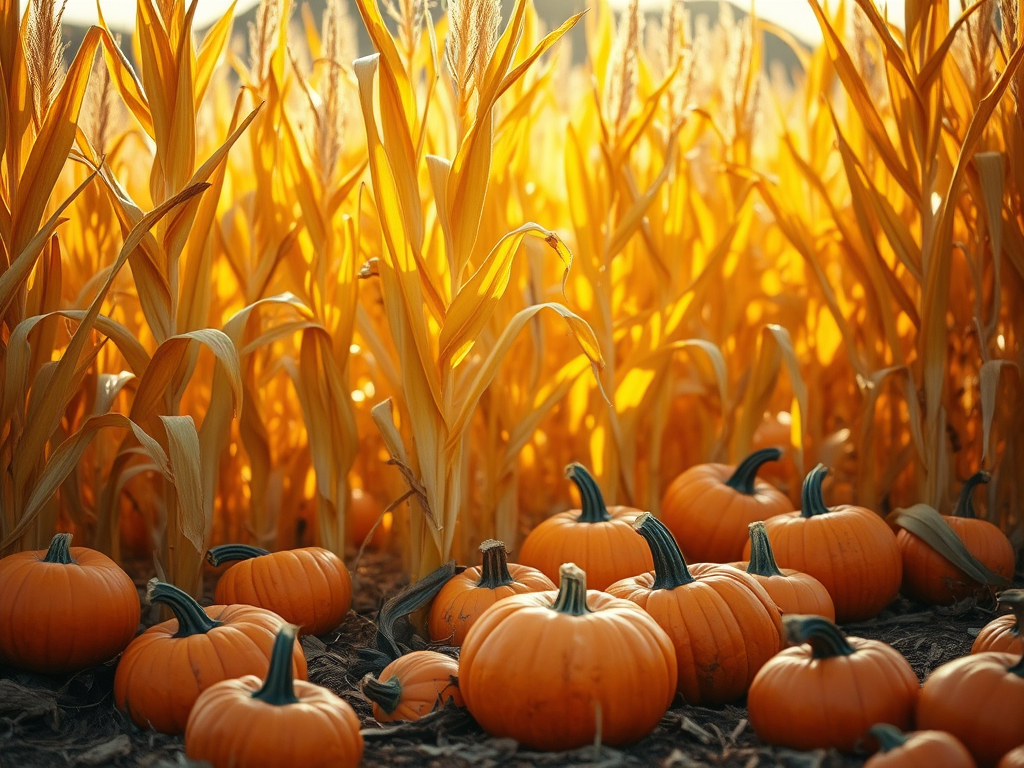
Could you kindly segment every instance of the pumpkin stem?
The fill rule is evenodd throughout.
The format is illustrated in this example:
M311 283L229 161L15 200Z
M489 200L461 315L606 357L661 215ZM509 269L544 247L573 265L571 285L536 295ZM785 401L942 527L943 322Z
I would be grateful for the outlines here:
M271 655L269 669L263 685L258 691L252 694L252 698L274 706L281 706L300 703L294 691L293 662L292 656L298 627L290 624L285 624L277 634Z
M210 548L204 557L211 566L217 567L226 562L244 560L271 554L268 550L245 544L228 544Z
M774 557L764 522L756 521L748 526L751 548L750 558L745 572L766 577L786 577L780 570Z
M745 458L736 468L732 475L725 484L744 495L752 495L756 494L755 482L757 472L763 464L772 461L778 461L782 455L782 451L774 446L756 451Z
M822 482L824 478L831 470L823 464L819 463L815 468L811 470L805 478L802 488L802 499L801 516L806 519L816 515L829 513L829 509L824 502L822 492Z
M67 565L76 563L70 553L70 545L72 538L72 534L68 533L57 533L52 539L46 554L42 562Z
M594 523L610 521L612 517L608 512L599 487L594 479L582 464L572 463L565 468L565 476L575 482L581 497L581 513L577 520L583 523Z
M996 595L999 606L1009 608L1015 616L1016 620L1015 626L1011 628L1010 633L1016 636L1020 635L1024 624L1024 589L1011 589L1002 591Z
M660 521L652 516L648 511L636 518L633 529L647 540L655 566L655 579L651 589L656 590L666 589L670 590L696 581L688 570L685 560L671 531Z
M880 723L872 726L869 730L870 735L878 741L882 752L888 752L899 747L904 745L908 740L907 736L898 728L890 724Z
M403 687L397 677L391 677L386 682L382 682L375 678L372 673L368 673L360 682L360 687L364 696L387 714L393 713L398 707L401 701Z
M793 645L810 644L814 659L824 659L839 656L852 655L856 651L836 625L823 617L809 615L793 614L781 617L788 644Z
M1024 678L1024 654L1022 654L1021 658L1012 666L1008 668L1008 672L1015 674L1019 677Z
M990 482L991 476L989 472L983 470L976 473L967 480L962 487L955 507L953 513L954 517L975 518L975 511L973 505L972 497L974 489L980 484L984 484Z
M508 569L507 550L504 542L492 539L484 541L478 549L483 555L482 560L481 575L476 587L494 590L503 586L508 586L515 583Z
M153 578L148 584L146 594L147 601L151 604L163 604L168 606L178 621L179 628L174 637L178 638L201 634L205 634L223 623L209 617L197 601L184 591L172 585Z
M566 563L561 565L559 570L560 580L559 590L555 601L551 607L555 611L576 616L580 616L591 612L587 604L586 576L585 572L573 563Z

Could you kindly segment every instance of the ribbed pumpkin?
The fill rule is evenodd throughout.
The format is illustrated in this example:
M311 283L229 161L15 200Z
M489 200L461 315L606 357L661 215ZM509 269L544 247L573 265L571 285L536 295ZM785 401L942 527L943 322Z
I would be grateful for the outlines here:
M451 657L434 651L414 651L399 657L386 666L377 679L368 674L361 682L362 693L372 703L375 720L382 723L401 720L414 721L442 706L450 700L458 706L465 706L459 687L459 663Z
M757 580L783 613L819 615L831 621L835 621L835 610L831 597L821 582L809 575L792 569L780 569L776 563L764 523L759 521L749 525L750 548L750 561L732 563Z
M589 587L602 590L615 581L650 570L653 566L649 550L633 533L632 525L641 510L622 506L606 507L598 485L582 465L575 463L566 467L565 475L577 485L581 498L581 509L559 513L541 522L527 537L520 550L519 562L539 570L551 580L558 579L560 565L567 562L574 562L587 573Z
M1024 623L1024 590L1015 589L1004 591L998 594L999 605L1010 609L1011 613L997 618L987 623L980 631L971 648L971 653L995 652L1024 653L1024 635L1021 630Z
M749 720L757 735L765 743L802 750L835 748L847 752L866 748L872 724L886 723L907 731L912 724L919 688L917 677L907 661L892 647L880 641L845 636L835 625L822 617L789 615L782 620L791 647L782 651L763 666L750 686L747 698Z
M801 511L773 517L764 522L778 564L810 575L823 584L832 598L837 621L844 623L864 620L874 617L897 596L902 578L902 560L895 534L880 516L865 508L848 505L827 508L824 503L820 486L829 469L820 463L804 479ZM749 557L750 545L748 541L744 555Z
M933 670L923 684L917 710L918 728L947 731L960 739L970 751L980 767L995 766L1008 751L1024 743L1024 657L1020 654L986 652L955 659Z
M511 737L533 749L564 750L592 744L599 731L603 743L617 746L636 742L656 727L675 696L677 671L672 641L650 616L633 603L587 588L584 571L570 563L561 567L559 591L511 596L487 608L468 633L460 654L459 684L468 709L480 725L494 736Z
M185 735L185 752L192 760L209 762L215 768L264 768L268 766L288 766L292 768L354 768L360 764L364 747L359 718L350 705L327 689L307 682L293 680L293 662L297 626L283 627L276 638L265 680L255 674L219 682L206 689L197 699L188 719Z
M678 690L689 704L721 704L741 698L760 667L779 650L781 631L780 613L774 602L754 578L730 565L699 564L689 569L671 533L666 526L647 512L636 521L636 529L650 547L655 564L654 571L619 581L607 588L609 594L635 603L647 611L669 635L675 648L678 673Z
M906 734L891 725L879 724L872 727L868 732L880 744L880 750L865 763L864 768L917 768L921 767L934 768L976 768L976 764L967 748L952 735L939 731L922 731Z
M429 631L431 640L457 646L461 645L468 630L484 610L498 600L516 594L554 590L555 584L539 570L520 564L508 563L505 543L495 540L487 540L480 545L479 550L482 554L482 566L467 569L449 580L434 599L430 610Z
M1024 744L1005 754L998 764L998 768L1024 768Z
M770 484L756 478L757 470L767 462L777 461L783 453L777 448L765 448L751 454L737 466L721 464L702 464L691 467L676 478L666 491L661 508L661 519L680 543L684 557L691 562L725 563L741 559L749 524L791 511L793 507L787 496Z
M70 547L71 534L59 533L54 536L47 551L29 551L13 554L0 560L0 661L22 669L51 674L77 671L110 660L126 647L137 631L140 617L140 603L134 583L116 563L102 553L83 547Z
M154 579L146 590L149 603L167 605L176 617L148 629L130 644L119 661L114 680L114 695L117 708L127 712L138 726L170 734L184 732L193 705L201 692L220 681L249 675L266 676L278 631L285 622L276 614L250 605L214 605L204 610L191 596L172 585L158 582ZM293 653L294 675L304 681L307 675L306 661L300 647L296 646Z
M276 613L288 622L299 625L304 634L321 635L337 627L350 609L352 596L351 578L344 563L330 551L319 547L310 547L272 553L256 547L239 544L231 544L211 548L205 557L214 568L228 561L240 561L220 577L216 587L215 598L219 605L246 604L261 607Z

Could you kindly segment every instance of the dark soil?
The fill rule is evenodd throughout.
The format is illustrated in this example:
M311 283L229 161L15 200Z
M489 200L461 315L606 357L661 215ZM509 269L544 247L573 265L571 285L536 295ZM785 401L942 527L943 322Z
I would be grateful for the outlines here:
M566 766L655 766L677 768L703 766L804 768L861 765L864 760L831 752L800 752L763 746L748 726L745 707L702 708L677 702L650 736L624 751L597 745L564 753L539 753L520 748L513 740L492 738L480 729L466 712L450 706L417 722L383 728L373 720L370 706L358 691L356 648L371 645L376 629L373 621L382 600L404 585L397 559L367 552L353 576L355 600L346 621L330 636L302 638L311 680L329 688L353 705L363 722L365 742L364 766L429 766L433 768ZM64 678L45 677L0 667L0 768L35 768L39 766L110 766L148 768L200 765L185 758L182 738L141 731L112 705L114 662ZM904 654L922 680L935 667L968 653L976 631L994 615L991 610L966 602L947 609L929 610L901 598L873 621L844 627L848 634L884 640ZM143 623L153 624L157 616L144 614Z

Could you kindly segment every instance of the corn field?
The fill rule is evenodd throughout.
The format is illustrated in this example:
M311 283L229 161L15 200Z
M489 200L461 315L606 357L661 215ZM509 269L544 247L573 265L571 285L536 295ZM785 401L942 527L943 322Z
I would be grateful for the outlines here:
M418 0L331 0L323 20L285 0L263 0L251 29L237 29L230 14L201 34L192 28L197 0L140 0L128 56L102 22L66 57L55 0L0 2L0 553L43 548L57 529L118 559L152 560L160 577L197 593L206 547L229 539L280 549L317 543L342 554L354 545L348 508L356 488L389 511L390 541L416 576L452 557L471 562L481 539L500 538L514 550L532 524L572 502L562 468L576 460L592 468L608 501L658 512L661 495L678 472L703 461L737 461L753 447L781 445L787 456L765 474L797 500L802 474L820 461L832 467L826 498L887 512L923 501L947 513L962 482L981 468L993 473L982 512L1024 546L1024 426L1020 374L1024 320L1024 22L1015 0L979 0L951 19L948 1L907 0L905 18L887 20L872 0L813 5L825 42L811 52L768 23L723 12L713 25L675 0L647 24L635 0L619 15L602 2L554 30L543 29L530 0L518 0L507 19L493 1L450 0L443 11ZM788 40L801 64L793 73L764 65L765 35ZM576 24L586 26L586 62L576 65L563 35ZM357 59L356 25L365 25L376 52Z

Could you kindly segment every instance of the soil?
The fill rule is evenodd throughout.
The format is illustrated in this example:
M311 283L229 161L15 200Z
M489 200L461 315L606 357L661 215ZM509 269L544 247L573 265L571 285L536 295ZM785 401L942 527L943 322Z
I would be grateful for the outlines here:
M373 720L370 706L358 692L357 648L372 645L376 630L374 619L382 601L404 585L399 562L391 556L367 552L353 575L354 602L346 621L330 636L301 638L311 681L328 687L351 704L363 721L365 743L364 766L427 766L431 768L523 768L530 766L609 768L616 766L658 766L662 768L694 768L698 766L816 768L863 765L863 759L829 751L801 752L764 746L752 733L743 705L709 708L690 706L678 700L653 733L627 750L595 745L563 753L539 753L520 748L514 740L493 738L484 733L464 710L451 707L435 712L418 722L382 727ZM46 677L0 667L0 768L35 768L39 766L105 766L157 768L204 765L186 759L182 737L141 731L113 706L112 691L115 661L65 678ZM884 640L904 654L922 681L933 668L968 653L978 629L994 616L992 610L969 601L947 608L928 610L902 597L873 621L843 627L848 634ZM153 624L158 617L144 614L143 624ZM147 579L143 573L135 579L141 588Z

